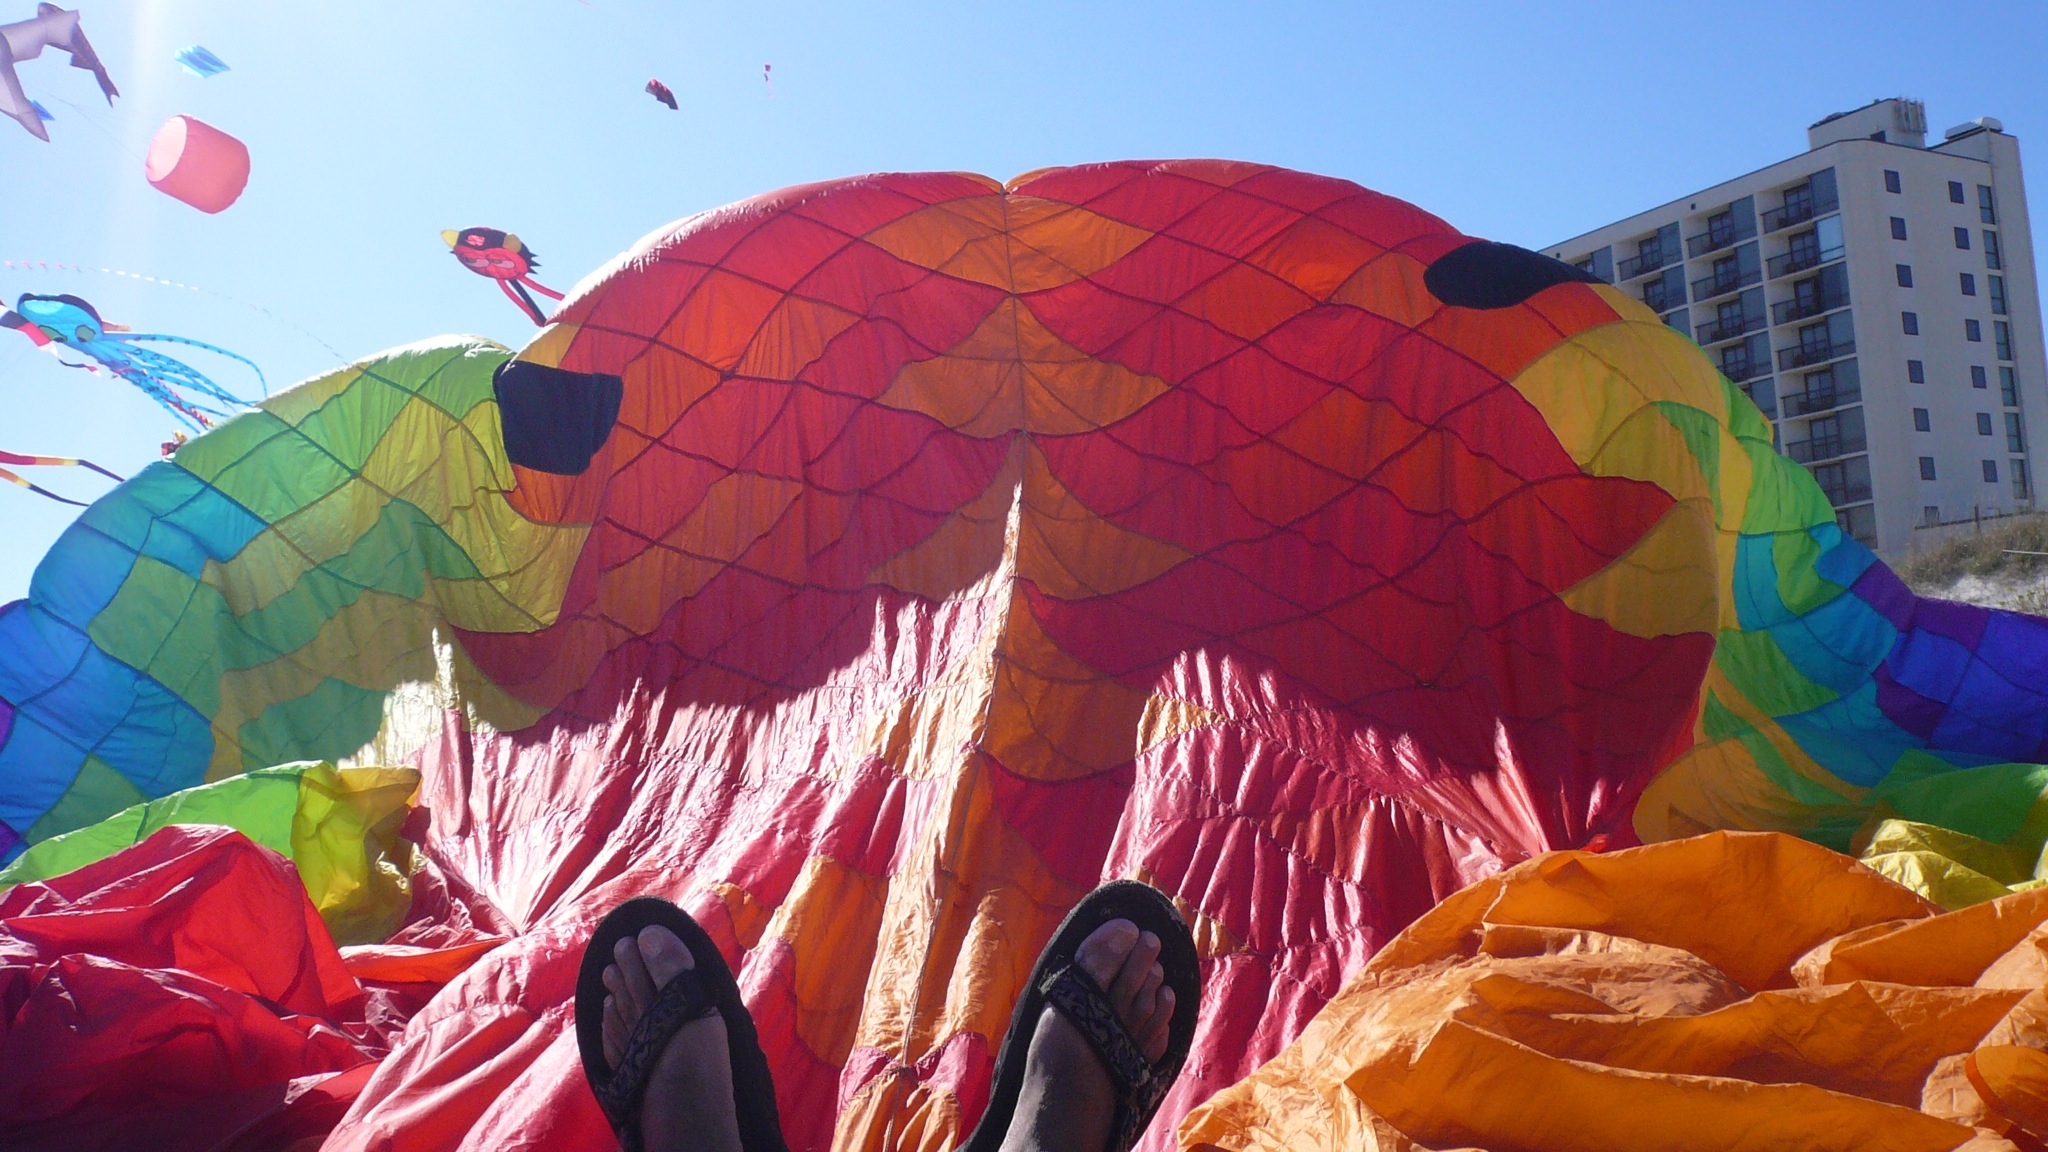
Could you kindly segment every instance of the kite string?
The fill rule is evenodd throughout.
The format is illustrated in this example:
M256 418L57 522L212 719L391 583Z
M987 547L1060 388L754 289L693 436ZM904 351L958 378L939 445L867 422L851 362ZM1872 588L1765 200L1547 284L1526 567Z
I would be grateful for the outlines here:
M98 273L135 279L157 285L196 292L249 308L275 323L299 333L331 354L344 367L352 365L354 361L317 335L298 325L275 314L268 308L222 292L182 282L115 268L85 266L72 263L0 259L0 268L12 268L27 271Z

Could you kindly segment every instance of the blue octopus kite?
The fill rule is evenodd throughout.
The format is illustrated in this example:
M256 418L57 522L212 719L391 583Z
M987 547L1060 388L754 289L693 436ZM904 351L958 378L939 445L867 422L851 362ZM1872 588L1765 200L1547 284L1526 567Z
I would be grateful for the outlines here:
M13 310L0 315L0 326L19 330L33 342L57 355L59 347L72 349L90 358L97 364L78 364L58 358L69 366L97 372L100 366L140 389L196 433L248 404L183 362L135 344L139 341L169 342L195 347L242 362L254 371L267 396L267 382L256 364L244 357L204 342L169 335L132 333L118 325L108 325L90 303L78 296L25 294L19 297Z

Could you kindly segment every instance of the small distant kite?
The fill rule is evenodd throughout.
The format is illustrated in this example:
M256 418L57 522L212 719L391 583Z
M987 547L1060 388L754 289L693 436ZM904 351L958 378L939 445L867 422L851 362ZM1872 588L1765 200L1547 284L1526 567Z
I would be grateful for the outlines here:
M528 273L539 264L537 256L514 235L496 229L473 227L459 231L447 230L442 232L442 237L460 261L473 272L497 281L504 294L521 308L538 327L547 324L546 315L527 292L528 287L554 300L563 300L563 294L548 288L531 279Z
M678 103L671 89L658 79L650 79L647 83L644 90L658 101L673 110L679 110Z
M110 106L119 93L82 31L79 13L48 3L40 3L35 18L0 26L0 113L12 117L39 139L50 140L42 121L51 118L26 96L15 69L15 64L37 58L45 47L69 52L73 67L92 71Z
M137 344L141 341L173 343L194 347L241 362L254 370L267 395L267 381L254 361L216 346L180 336L132 333L118 325L108 325L90 303L75 295L20 295L13 310L0 315L0 327L13 328L69 366L97 373L101 367L141 390L195 432L204 431L217 418L226 418L247 404L187 364ZM81 365L64 359L58 349L67 348L90 358L94 363Z
M0 450L0 464L17 467L30 466L75 466L87 468L120 483L123 477L85 459L50 456L28 455ZM67 498L34 484L5 467L0 467L0 478L21 486L57 502L82 507L86 506L85 502Z
M767 87L767 93L769 98L773 99L772 74L772 64L764 63L763 71L764 83Z
M229 66L211 51L200 45L191 45L179 51L175 56L176 61L191 75L203 79L230 70Z

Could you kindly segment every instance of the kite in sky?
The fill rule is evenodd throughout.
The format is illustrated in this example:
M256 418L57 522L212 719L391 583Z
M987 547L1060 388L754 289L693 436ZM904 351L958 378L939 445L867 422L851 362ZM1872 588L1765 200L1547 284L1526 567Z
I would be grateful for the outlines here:
M84 467L120 483L122 477L92 462L79 458L20 454L0 449L0 465L19 467L38 466L71 466ZM0 478L13 483L61 503L84 507L87 503L64 497L32 483L6 467L0 467Z
M175 58L182 67L193 76L204 79L228 70L229 66L211 51L200 45L192 45L183 49L176 54Z
M650 79L644 90L658 101L673 110L679 110L678 103L671 89L658 79Z
M119 92L82 31L79 12L47 3L40 3L35 17L14 24L0 25L0 113L13 117L38 139L50 139L41 122L47 118L25 94L14 66L18 63L37 58L45 47L69 52L74 67L92 71L110 105Z
M497 281L502 291L539 326L547 323L546 315L525 289L531 289L555 300L563 300L563 295L531 279L529 274L539 263L536 254L524 245L516 235L490 228L472 227L460 231L444 230L441 236L460 261L473 272Z
M141 341L176 343L198 348L241 362L254 370L267 395L267 382L255 362L217 346L179 336L133 333L118 325L107 325L90 302L70 294L48 295L26 294L19 297L13 310L0 315L0 327L14 328L55 355L61 346L90 357L94 364L62 363L95 372L102 367L144 392L196 433L247 404L190 365L136 344Z
M767 93L770 99L773 97L772 77L772 64L764 63L763 71L764 83L767 87Z

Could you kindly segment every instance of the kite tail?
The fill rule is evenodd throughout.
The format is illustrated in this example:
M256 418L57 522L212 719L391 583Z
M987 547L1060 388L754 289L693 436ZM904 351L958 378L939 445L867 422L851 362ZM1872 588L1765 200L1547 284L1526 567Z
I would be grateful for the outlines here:
M522 277L517 281L522 285L533 289L555 300L564 300L564 295L551 289L528 277Z
M80 507L86 507L86 503L64 497L41 487L4 468L0 468L0 479L5 479L52 500L65 504Z
M124 478L90 461L84 459L14 453L0 449L0 464L20 466L79 466L92 470L117 482L123 482Z
M518 282L499 280L500 289L521 308L537 326L545 326L547 321L545 315L532 298Z
M154 341L175 343L199 348L240 362L251 368L258 378L266 399L268 395L267 380L257 364L245 357L214 345L182 337L160 334L131 334L107 337L124 341ZM218 398L237 404L246 403L237 397L213 387Z

